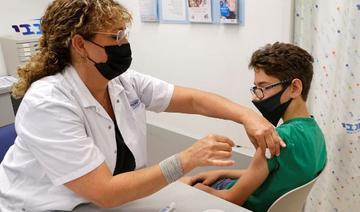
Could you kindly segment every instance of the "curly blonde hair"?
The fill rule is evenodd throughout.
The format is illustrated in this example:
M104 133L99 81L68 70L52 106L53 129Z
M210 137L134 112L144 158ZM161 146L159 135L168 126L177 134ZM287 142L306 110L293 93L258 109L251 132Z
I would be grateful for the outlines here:
M75 34L81 34L85 39L90 39L94 36L93 32L107 29L120 21L126 24L131 23L132 19L131 15L128 10L113 0L55 0L50 4L41 20L41 24L42 36L39 41L39 50L28 62L20 66L17 71L20 80L13 86L12 95L17 98L22 97L26 92L32 83L46 76L53 75L62 71L67 65L71 63L70 50L71 40Z

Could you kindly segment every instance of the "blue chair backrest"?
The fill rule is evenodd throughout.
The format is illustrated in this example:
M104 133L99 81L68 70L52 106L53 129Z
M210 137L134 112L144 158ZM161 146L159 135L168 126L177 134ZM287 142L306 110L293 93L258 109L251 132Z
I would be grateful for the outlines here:
M1 163L7 151L14 142L16 138L16 133L14 124L10 124L2 127L0 127L0 163Z

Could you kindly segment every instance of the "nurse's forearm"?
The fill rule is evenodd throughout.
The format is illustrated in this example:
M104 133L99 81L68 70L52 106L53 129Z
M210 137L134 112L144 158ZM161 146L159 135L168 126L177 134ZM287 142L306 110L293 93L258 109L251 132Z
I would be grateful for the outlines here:
M195 94L193 101L193 108L195 113L206 116L211 117L218 118L235 121L235 122L243 124L248 115L248 114L253 111L248 108L235 103L223 97L210 93L205 93L201 92Z
M163 175L159 166L155 164L155 166L150 167L118 175L113 177L108 184L108 188L107 193L109 194L106 203L107 208L112 207L118 206L131 201L145 197L158 191L162 188L168 185Z
M160 169L159 165L157 165L142 169L113 176L105 163L99 166L99 167L87 174L64 185L81 196L89 200L100 207L105 208L111 208L149 195L159 190L168 184L167 183Z
M176 86L171 100L166 112L176 112L194 114L198 114L211 117L225 119L234 121L240 123L244 123L245 120L251 116L249 115L255 112L248 108L235 103L225 98L215 94L194 89L187 88Z

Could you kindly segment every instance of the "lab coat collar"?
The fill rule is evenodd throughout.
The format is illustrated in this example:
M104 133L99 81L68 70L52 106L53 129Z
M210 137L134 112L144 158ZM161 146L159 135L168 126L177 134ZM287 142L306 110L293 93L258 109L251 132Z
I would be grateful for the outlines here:
M106 118L111 120L111 119L106 112L102 107L99 102L95 99L79 76L77 72L73 66L69 65L65 70L64 74L67 79L70 83L73 88L74 88L73 92L77 93L77 95L79 98L78 100L82 107L87 108L93 108L99 113ZM110 98L113 99L112 97L117 96L121 93L124 89L121 83L120 77L118 77L114 79L110 81L109 80L108 86Z
M113 79L114 80L109 81L108 86L110 96L117 96L124 91L124 87L122 85L122 76L120 76Z
M73 88L73 92L80 94L81 98L78 99L79 103L85 108L92 107L97 107L99 103L96 100L92 95L84 83L79 76L77 72L73 66L71 65L70 65L65 68L64 72L64 76L71 85Z

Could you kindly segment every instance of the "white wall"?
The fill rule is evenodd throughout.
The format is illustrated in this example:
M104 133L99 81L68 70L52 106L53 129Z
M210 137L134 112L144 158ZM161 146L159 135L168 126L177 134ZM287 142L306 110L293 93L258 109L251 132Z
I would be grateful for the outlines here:
M132 67L143 73L149 74L177 85L187 86L217 93L244 105L251 106L249 88L252 84L253 80L252 72L248 70L247 65L252 52L265 44L277 41L290 42L292 35L292 1L282 0L245 0L245 26L198 24L173 24L141 23L139 19L139 8L138 1L131 0L118 0L133 13L134 22L130 36L134 57ZM209 133L216 133L228 136L238 143L244 145L250 145L248 139L241 126L230 122L191 115L167 114L160 114L148 113L148 123L168 129L193 138L200 138Z
M40 18L43 14L46 7L52 0L25 0L27 1L21 0L0 0L0 36L7 35L16 33L12 30L12 25L17 24L16 25L24 23L28 23L35 19ZM5 68L3 58L3 54L0 48L0 77L6 74Z

